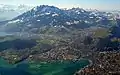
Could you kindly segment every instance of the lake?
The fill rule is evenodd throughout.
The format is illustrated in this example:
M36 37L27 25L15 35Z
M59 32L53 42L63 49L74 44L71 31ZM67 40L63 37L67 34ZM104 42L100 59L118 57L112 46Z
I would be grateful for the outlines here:
M37 63L39 62L29 63L24 62L16 65L12 65L6 62L5 60L1 59L0 60L0 75L72 75L79 70L84 67L88 65L89 64L90 64L88 60L82 59L78 61L75 62L71 61L64 61L62 62L58 61L49 63L45 62L41 62Z

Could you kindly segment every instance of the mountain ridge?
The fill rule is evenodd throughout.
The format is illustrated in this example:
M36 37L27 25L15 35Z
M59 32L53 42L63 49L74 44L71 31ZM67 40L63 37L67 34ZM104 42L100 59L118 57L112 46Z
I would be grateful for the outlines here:
M42 27L45 26L58 27L73 28L71 29L78 28L87 28L91 26L100 26L107 27L111 26L111 21L114 21L114 19L116 16L117 15L113 16L113 14L112 13L106 12L102 12L95 10L96 11L85 10L81 8L74 8L65 10L63 9L57 8L59 7L45 5L42 5L35 7L32 9L16 17L9 21L4 25L3 26L3 27L5 30L6 31L21 32L28 31L32 32L30 31L38 30Z

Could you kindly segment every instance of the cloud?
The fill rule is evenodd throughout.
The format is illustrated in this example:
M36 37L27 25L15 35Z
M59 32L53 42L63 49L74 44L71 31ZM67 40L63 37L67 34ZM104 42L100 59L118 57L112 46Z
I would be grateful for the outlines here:
M120 10L120 0L0 0L0 3L3 4L18 4L16 5L20 4L35 5L52 5L62 8L66 8L79 7L87 9L91 8L92 9L108 10Z

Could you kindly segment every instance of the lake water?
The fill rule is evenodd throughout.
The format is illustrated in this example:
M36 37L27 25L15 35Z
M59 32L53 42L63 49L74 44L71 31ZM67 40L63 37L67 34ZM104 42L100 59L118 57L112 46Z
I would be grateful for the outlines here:
M89 64L89 61L87 60L82 60L74 62L70 61L59 62L58 60L58 62L44 63L45 62L37 63L28 63L30 64L26 63L22 63L17 65L12 65L8 64L5 60L1 59L0 60L0 75L72 75L77 71Z

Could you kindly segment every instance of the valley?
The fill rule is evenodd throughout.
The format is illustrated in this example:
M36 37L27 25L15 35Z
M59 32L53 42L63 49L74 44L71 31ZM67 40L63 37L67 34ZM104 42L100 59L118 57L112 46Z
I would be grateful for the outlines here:
M40 5L10 20L6 21L1 21L0 24L0 59L0 74L5 75L15 75L19 72L19 75L97 75L95 74L104 75L109 75L116 74L116 73L120 74L118 71L119 67L119 60L118 58L120 57L119 53L120 47L120 22L119 13L117 13L117 15L112 12L104 12L96 10L86 10L81 8L63 9L57 8L59 7L44 5ZM117 60L113 60L114 57ZM109 68L111 69L109 70L105 70ZM111 70L114 69L115 67L115 70Z

